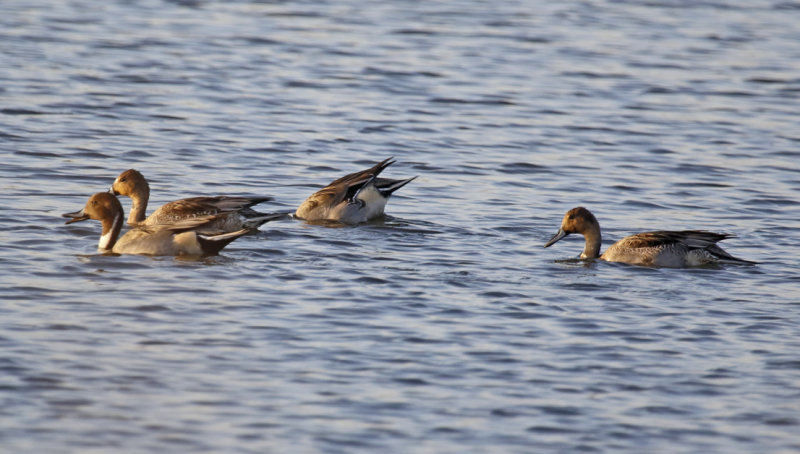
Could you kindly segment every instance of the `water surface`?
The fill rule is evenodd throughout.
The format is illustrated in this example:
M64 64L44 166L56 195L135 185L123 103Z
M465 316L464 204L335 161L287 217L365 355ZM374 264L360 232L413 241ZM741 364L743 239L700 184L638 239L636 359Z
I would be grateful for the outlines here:
M734 2L459 2L239 1L48 2L11 0L0 3L0 262L0 439L6 452L549 452L787 453L800 451L800 277L796 254L800 233L800 135L796 128L800 88L799 3L772 1ZM97 255L98 222L64 226L59 214L75 210L127 168L138 168L150 181L153 205L195 194L273 195L265 211L289 210L329 181L390 156L399 161L384 173L391 178L419 177L390 200L387 219L356 227L332 228L289 219L274 222L230 245L220 256L199 260ZM598 215L606 244L638 230L701 228L738 235L723 244L727 251L761 265L662 270L574 260L583 244L573 236L543 250L566 209L582 204Z

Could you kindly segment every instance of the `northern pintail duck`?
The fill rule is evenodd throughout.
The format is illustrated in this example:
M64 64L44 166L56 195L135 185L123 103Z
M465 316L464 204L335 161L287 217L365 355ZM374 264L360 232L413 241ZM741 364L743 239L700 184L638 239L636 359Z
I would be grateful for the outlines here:
M118 239L125 215L118 199L110 192L99 192L90 197L83 209L72 213L67 213L61 216L70 218L65 225L90 219L99 220L102 224L102 233L97 248L102 252L109 252L121 254L137 254L159 256L198 256L217 255L227 244L252 230L247 228L219 234L204 234L194 230L206 224L217 221L220 214L201 215L171 223L134 227Z
M417 177L399 180L377 177L385 168L394 163L393 158L389 158L372 167L361 171L349 174L332 182L327 186L308 197L296 210L295 216L309 221L331 220L351 224L362 223L382 216L389 197L396 191Z
M255 211L251 207L255 205L273 199L269 197L206 196L186 198L166 203L152 213L149 217L145 217L150 191L148 182L140 172L134 169L130 169L121 173L111 186L111 192L116 195L122 195L130 197L132 201L131 211L127 223L134 226L150 226L174 222L185 219L208 215L218 215L214 221L202 225L203 232L219 233L236 231L242 229L255 229L264 223L277 218L285 216L285 214L266 214Z
M637 265L678 268L720 263L754 264L756 263L734 257L715 244L733 235L716 233L700 230L670 231L658 231L639 233L621 239L608 248L604 253L600 255L601 235L599 223L590 211L582 207L577 207L568 211L563 218L560 229L543 247L548 247L570 234L579 233L585 237L585 247L580 257L584 259L599 259L612 262L621 262Z

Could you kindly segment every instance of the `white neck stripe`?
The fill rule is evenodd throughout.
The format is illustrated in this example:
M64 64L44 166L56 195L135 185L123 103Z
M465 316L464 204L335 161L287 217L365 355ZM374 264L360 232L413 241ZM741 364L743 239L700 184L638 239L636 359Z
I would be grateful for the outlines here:
M114 221L109 231L101 236L98 246L99 249L105 250L110 249L109 245L111 242L116 230L118 225L121 221L122 216L118 214L114 217Z

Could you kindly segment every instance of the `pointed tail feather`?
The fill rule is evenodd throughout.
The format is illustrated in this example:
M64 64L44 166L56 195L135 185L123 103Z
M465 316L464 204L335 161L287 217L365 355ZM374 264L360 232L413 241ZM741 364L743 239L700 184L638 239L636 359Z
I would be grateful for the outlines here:
M390 157L386 159L377 164L371 169L373 174L373 175L377 177L381 172L389 166L395 163L397 161L394 161L394 157Z
M335 186L346 182L351 185L356 185L372 177L376 177L387 167L395 162L392 156L376 164L372 167L361 171L353 172L331 182L328 186L329 187Z
M412 181L418 177L416 176L403 180L384 179L382 178L376 180L375 184L376 188L383 196L388 198L390 196L396 191Z
M724 263L743 264L747 264L754 265L759 263L756 262L738 258L733 256L717 245L713 245L706 248L707 251L717 258L719 262Z
M251 231L252 230L246 228L234 232L212 235L197 233L197 239L206 255L216 255L227 245L238 238Z
M267 222L282 218L287 217L291 215L291 213L271 213L267 214L263 213L257 213L253 216L249 216L244 220L243 225L246 229L255 230L262 225Z
M245 206L248 207L248 208L261 203L274 200L274 198L272 197L250 197L250 202Z

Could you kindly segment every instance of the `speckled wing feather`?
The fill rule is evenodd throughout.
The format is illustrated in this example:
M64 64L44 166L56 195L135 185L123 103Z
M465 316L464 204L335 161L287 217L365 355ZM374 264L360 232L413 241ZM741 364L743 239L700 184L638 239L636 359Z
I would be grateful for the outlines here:
M360 181L368 179L373 176L376 177L389 166L396 161L392 161L393 157L390 157L373 166L373 167L346 175L330 183L327 187L338 186L344 184L351 185Z
M731 235L717 233L699 230L687 230L683 231L661 231L645 232L629 236L618 241L614 246L634 249L635 248L649 248L666 246L678 244L684 245L690 249L705 249L717 243L717 242L731 237Z
M145 223L149 225L156 224L163 224L201 216L225 213L232 213L240 211L262 202L272 199L268 197L260 197L256 198L223 196L216 196L214 197L195 197L183 199L167 203L162 206L153 213L146 219Z
M354 179L339 183L335 185L330 185L316 192L309 197L307 203L309 203L309 209L319 206L335 206L343 201L353 197L358 190L373 177L368 174L365 178Z
M312 204L311 209L317 206L324 205L333 206L353 197L363 185L375 178L386 168L394 162L392 156L370 168L346 175L332 182L324 188L316 192L309 198L308 203Z
M220 217L227 216L229 212L201 215L169 221L144 225L137 227L137 229L150 233L162 231L170 231L173 233L178 233L197 229L217 221Z

